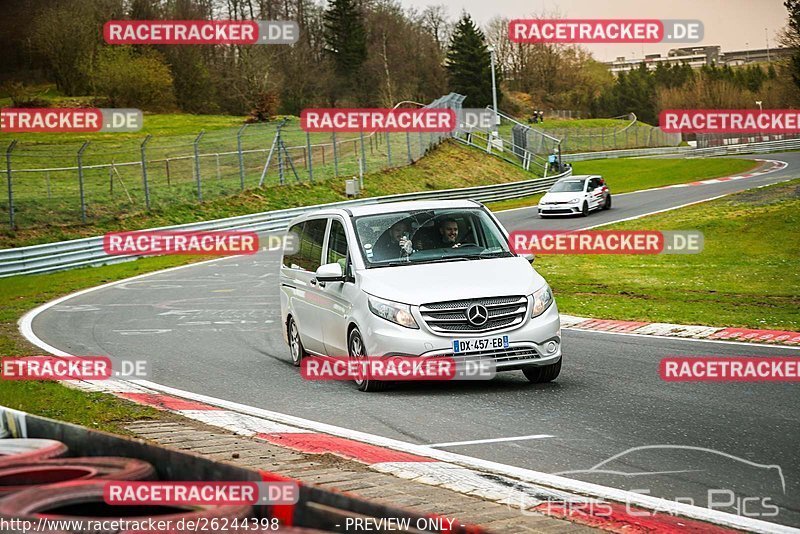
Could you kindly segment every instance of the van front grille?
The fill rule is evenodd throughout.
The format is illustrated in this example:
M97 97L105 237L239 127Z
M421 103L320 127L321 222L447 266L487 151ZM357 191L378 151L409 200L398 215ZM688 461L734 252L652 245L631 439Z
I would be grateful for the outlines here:
M431 303L420 306L420 312L425 323L432 331L440 333L478 333L491 331L518 325L524 322L528 307L528 299L524 296L510 296L508 297L495 297ZM472 306L477 304L485 307L488 313L488 317L485 323L480 325L472 324L467 318L467 310Z

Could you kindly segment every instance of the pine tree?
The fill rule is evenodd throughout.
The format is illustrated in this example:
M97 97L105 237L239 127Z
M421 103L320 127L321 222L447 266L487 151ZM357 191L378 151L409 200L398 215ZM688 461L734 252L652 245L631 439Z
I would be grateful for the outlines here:
M355 0L331 0L328 8L324 14L324 38L326 45L326 50L332 59L335 73L345 85L354 88L360 78L361 68L367 57L367 41L363 15Z
M450 91L467 96L466 103L468 107L484 107L492 104L491 58L484 35L472 20L468 14L464 14L454 29L448 49L446 66ZM502 97L499 87L500 79L500 73L496 66L496 80L498 105Z

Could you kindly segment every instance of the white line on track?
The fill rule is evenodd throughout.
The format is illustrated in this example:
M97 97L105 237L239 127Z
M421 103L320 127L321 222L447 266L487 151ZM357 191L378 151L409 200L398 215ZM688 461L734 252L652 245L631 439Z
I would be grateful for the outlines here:
M530 435L524 436L498 438L477 440L445 443L430 444L426 447L435 448L442 448L456 446L477 444L494 443L502 442L519 441L537 439L551 438L556 436L550 435Z

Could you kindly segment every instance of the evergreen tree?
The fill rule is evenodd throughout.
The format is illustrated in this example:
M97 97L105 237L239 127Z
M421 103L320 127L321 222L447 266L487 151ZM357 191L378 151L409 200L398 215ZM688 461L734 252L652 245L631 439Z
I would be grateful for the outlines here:
M323 17L324 25L324 38L326 46L326 51L332 59L335 73L342 84L348 89L357 89L362 67L367 58L367 40L363 14L355 0L331 0L330 4Z
M800 88L800 0L787 0L783 3L789 13L788 27L785 33L784 44L786 46L794 48L790 61L789 68L792 78L796 86Z
M483 107L492 104L491 56L487 46L484 34L477 27L468 14L464 14L457 24L453 32L448 49L446 65L450 90L466 96L468 107ZM499 87L501 75L496 63L496 78L498 106L502 96Z

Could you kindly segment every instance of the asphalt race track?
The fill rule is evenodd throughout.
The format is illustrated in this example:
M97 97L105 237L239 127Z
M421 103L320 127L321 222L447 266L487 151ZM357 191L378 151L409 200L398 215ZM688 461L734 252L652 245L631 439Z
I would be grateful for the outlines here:
M350 382L305 382L291 363L280 332L277 275L279 257L266 253L255 256L225 259L184 268L117 285L72 298L40 314L33 322L34 331L43 341L74 355L110 355L114 358L149 360L153 382L304 418L420 444L437 444L533 435L551 435L545 438L445 446L445 450L548 473L583 471L566 475L582 480L706 506L709 489L721 490L713 496L718 510L764 514L756 518L800 527L800 397L795 383L730 384L684 384L662 382L658 375L658 360L669 355L799 355L792 349L564 330L565 367L556 383L532 387L520 372L502 374L490 383L404 384L380 394L360 394ZM530 208L500 213L500 218L509 231L542 228L579 228L628 218L800 176L800 152L759 156L790 163L783 171L742 180L613 196L613 209L583 218L540 220ZM631 451L587 473L592 467L633 447L680 444L682 449L651 448ZM772 503L781 507L777 517L770 517ZM758 497L743 504L741 497Z

